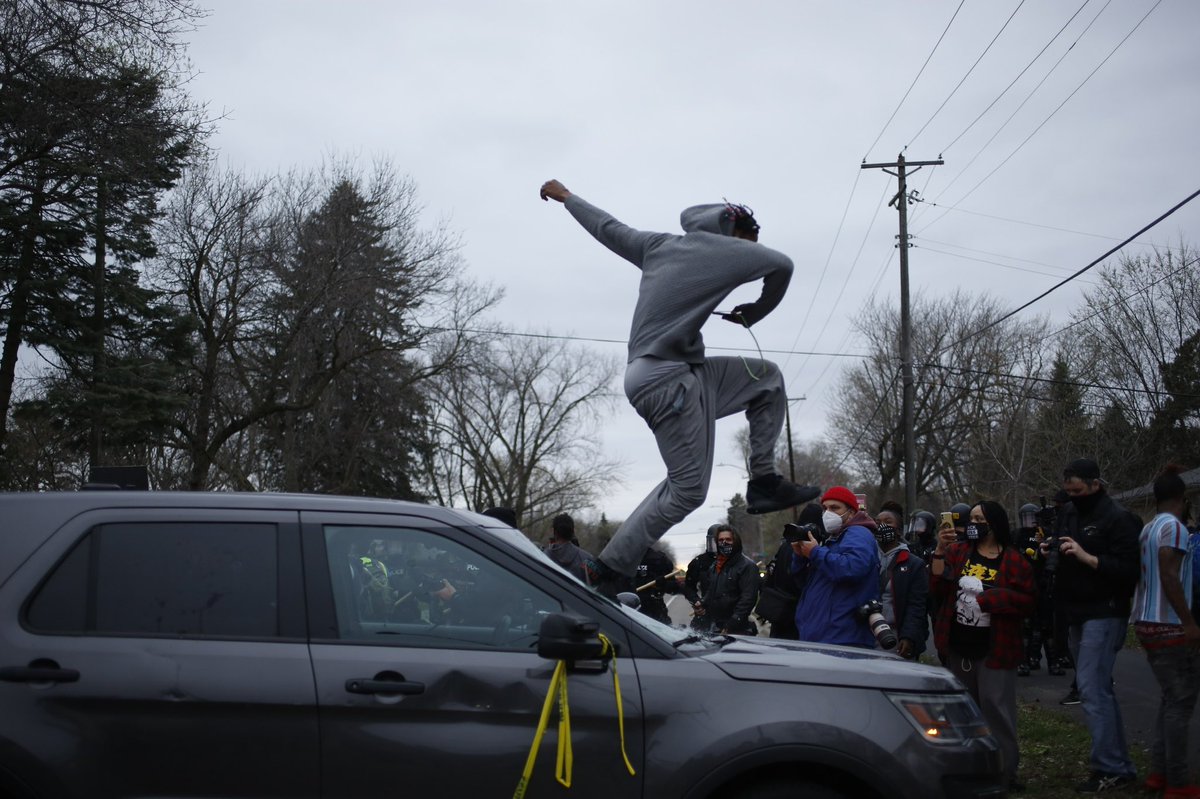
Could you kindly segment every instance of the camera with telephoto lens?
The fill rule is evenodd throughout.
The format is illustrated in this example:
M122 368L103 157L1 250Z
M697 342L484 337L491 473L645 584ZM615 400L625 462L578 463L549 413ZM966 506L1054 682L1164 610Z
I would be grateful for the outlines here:
M1057 525L1057 509L1051 506L1047 506L1045 496L1040 496L1040 507L1037 513L1038 526L1043 530L1043 541L1047 546L1045 554L1045 571L1054 572L1058 566L1060 552L1058 536L1056 531Z
M871 600L857 610L858 620L866 622L880 647L886 650L894 649L898 642L895 632L882 614L882 606L879 600Z
M784 525L783 534L784 540L789 543L794 543L808 540L810 534L818 545L823 544L829 536L823 527L815 524L810 523L802 524L788 523Z

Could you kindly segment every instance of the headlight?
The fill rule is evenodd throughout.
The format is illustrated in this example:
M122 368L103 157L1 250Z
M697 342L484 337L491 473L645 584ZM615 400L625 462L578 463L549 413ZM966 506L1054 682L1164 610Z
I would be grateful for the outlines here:
M989 735L990 731L977 706L968 694L926 694L888 693L888 697L917 730L926 741L937 744L959 744L971 739Z

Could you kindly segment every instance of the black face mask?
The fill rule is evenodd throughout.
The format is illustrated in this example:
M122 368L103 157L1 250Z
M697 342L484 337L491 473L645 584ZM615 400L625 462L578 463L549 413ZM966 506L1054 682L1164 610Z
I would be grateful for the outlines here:
M974 541L980 540L987 537L989 530L989 526L986 522L982 523L977 523L971 522L966 528L966 536L967 540Z
M734 550L734 542L717 542L717 550L719 554L727 556L732 554Z
M897 541L897 532L895 528L889 525L881 524L877 526L876 537L880 547L886 549L892 546Z
M1100 489L1088 495L1072 497L1071 502L1080 514L1087 515L1091 513L1104 495L1103 489Z

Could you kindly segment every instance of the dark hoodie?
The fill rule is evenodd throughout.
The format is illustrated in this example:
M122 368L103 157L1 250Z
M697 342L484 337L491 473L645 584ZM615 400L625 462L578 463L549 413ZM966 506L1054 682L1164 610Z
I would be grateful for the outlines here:
M723 559L720 555L716 556L701 579L702 602L706 612L705 621L715 629L740 634L757 634L757 629L751 627L750 615L758 599L760 580L757 564L744 554L740 537L735 542L733 552Z
M629 337L628 361L647 356L671 361L698 364L705 360L701 328L727 296L739 286L763 278L763 294L744 315L749 326L755 324L777 306L785 294L794 267L787 256L756 243L732 237L733 219L722 219L725 204L698 205L685 209L680 216L685 235L641 231L631 228L572 193L564 203L569 212L598 241L643 271Z
M551 560L586 584L588 580L585 565L586 560L594 558L591 554L581 548L571 541L552 540L543 550Z

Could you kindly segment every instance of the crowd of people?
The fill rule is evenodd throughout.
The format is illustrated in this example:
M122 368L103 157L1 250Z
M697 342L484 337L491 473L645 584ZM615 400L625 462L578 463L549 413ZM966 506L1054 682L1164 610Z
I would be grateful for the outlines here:
M783 426L787 394L780 368L764 359L707 356L701 328L713 316L749 329L781 305L794 269L790 258L759 243L761 228L750 207L727 202L690 206L680 214L681 234L637 230L550 179L540 186L541 200L559 202L588 235L641 272L630 330L624 388L630 404L651 430L667 475L634 510L599 554L583 556L573 565L597 591L613 598L650 574L645 554L670 529L703 503L712 476L716 419L744 412L749 424L747 511L755 515L793 508L821 496L788 530L764 580L745 555L736 529L710 529L710 550L689 565L682 586L698 629L753 634L752 608L768 621L773 636L860 647L885 646L910 659L919 655L932 619L937 657L972 691L1002 749L1013 788L1017 783L1015 679L1039 665L1044 649L1051 674L1074 668L1076 693L1092 736L1091 773L1076 789L1086 794L1120 787L1136 779L1112 685L1112 669L1132 618L1164 693L1148 786L1169 796L1200 796L1200 789L1187 783L1184 736L1196 695L1195 674L1200 635L1191 612L1191 539L1184 528L1186 491L1178 474L1166 473L1154 484L1160 515L1148 526L1109 498L1095 462L1077 459L1066 468L1056 511L1036 506L1018 513L1016 530L1003 506L988 500L955 506L938 517L918 510L902 533L903 508L882 505L872 517L851 490L794 485L776 471L775 448ZM761 282L758 300L717 310L737 288ZM673 591L671 577L658 576L646 590Z
M1075 787L1079 793L1102 793L1133 783L1136 777L1113 684L1113 668L1131 622L1163 692L1145 787L1171 797L1200 796L1200 788L1188 782L1187 729L1200 685L1200 631L1193 608L1192 556L1200 536L1187 528L1190 509L1178 467L1169 467L1153 484L1158 513L1148 525L1110 497L1095 461L1079 458L1064 469L1062 487L1050 502L1027 503L1012 518L1000 502L958 503L939 515L919 510L906 517L900 504L885 501L872 515L847 487L834 487L800 510L773 557L757 564L744 551L739 531L720 523L709 528L706 548L679 577L659 551L648 549L634 585L645 613L670 624L663 594L681 593L692 610L691 626L698 631L750 635L762 633L777 638L887 650L912 661L924 653L931 631L935 655L926 660L951 670L976 700L1003 754L1012 789L1020 790L1016 690L1019 678L1041 668L1043 653L1050 675L1075 674L1064 704L1081 704L1092 742L1089 775Z

